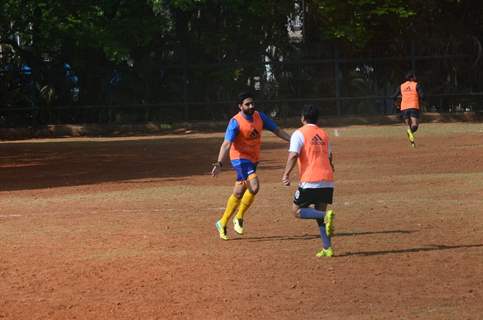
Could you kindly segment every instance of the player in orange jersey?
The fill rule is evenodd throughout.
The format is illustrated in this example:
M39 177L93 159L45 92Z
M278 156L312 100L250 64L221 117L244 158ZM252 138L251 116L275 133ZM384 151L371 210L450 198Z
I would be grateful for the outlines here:
M261 141L261 136L263 129L270 130L277 136L286 141L290 141L290 135L276 125L275 122L262 112L256 111L252 93L242 93L239 95L238 106L240 110L230 121L225 134L224 142L221 145L217 161L213 165L212 172L212 176L216 176L220 171L226 158L230 156L231 163L237 174L236 182L232 193L227 202L226 208L220 220L217 221L215 225L221 239L228 240L227 229L226 224L237 208L237 213L233 220L234 230L239 234L244 234L244 214L254 201L255 196L258 192L260 183L255 171L259 160Z
M417 81L414 71L409 71L406 76L406 81L402 83L393 96L393 99L396 100L401 97L400 109L402 117L408 127L407 134L408 139L412 147L415 147L415 133L417 130L419 125L420 109L420 100L424 100L424 94L421 85Z
M312 106L307 106L303 109L301 120L303 126L297 130L292 134L287 162L282 178L282 183L286 186L290 186L290 174L298 161L300 179L299 186L295 193L292 208L295 217L303 219L315 219L318 224L323 247L316 255L318 257L330 257L334 254L331 242L331 237L333 233L333 228L334 212L331 210L327 210L328 204L332 204L333 200L334 180L334 168L332 160L332 152L327 133L317 125L318 118L319 114L317 109Z

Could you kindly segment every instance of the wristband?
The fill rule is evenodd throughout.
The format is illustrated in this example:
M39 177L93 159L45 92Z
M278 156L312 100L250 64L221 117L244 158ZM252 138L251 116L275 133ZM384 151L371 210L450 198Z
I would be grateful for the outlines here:
M223 166L222 162L218 161L216 162L215 162L211 165L215 166L219 166L221 169Z

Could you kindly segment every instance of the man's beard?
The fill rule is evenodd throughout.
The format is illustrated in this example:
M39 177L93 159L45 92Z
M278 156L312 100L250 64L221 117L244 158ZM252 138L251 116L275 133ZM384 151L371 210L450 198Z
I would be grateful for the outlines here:
M255 109L250 109L246 110L242 110L242 112L246 115L253 115L253 114L255 111Z

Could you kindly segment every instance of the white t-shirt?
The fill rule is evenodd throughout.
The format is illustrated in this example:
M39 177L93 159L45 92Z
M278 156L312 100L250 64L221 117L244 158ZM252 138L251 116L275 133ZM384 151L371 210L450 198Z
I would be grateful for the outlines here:
M299 154L300 154L300 151L304 145L304 136L300 130L296 130L291 137L290 143L289 152L293 152ZM334 181L329 181L321 180L323 181L311 182L299 182L299 187L303 189L314 188L334 188ZM331 146L329 142L328 148L329 156L332 152ZM307 125L316 126L313 124L309 124Z

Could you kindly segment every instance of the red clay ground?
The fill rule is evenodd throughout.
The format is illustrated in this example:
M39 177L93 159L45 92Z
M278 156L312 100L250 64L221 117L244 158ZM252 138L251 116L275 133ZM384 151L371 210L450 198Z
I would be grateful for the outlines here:
M266 132L259 174L262 188L247 216L247 235L235 237L230 227L231 241L219 241L214 227L233 185L233 173L228 170L215 180L209 176L210 164L217 154L223 134L102 139L60 139L0 143L0 319L421 319L483 319L483 124L424 124L417 136L418 147L413 151L406 143L403 126L365 126L330 128L336 163L336 188L334 208L336 212L335 258L318 259L314 255L321 245L315 223L294 219L289 212L294 187L282 187L280 180L288 145Z

